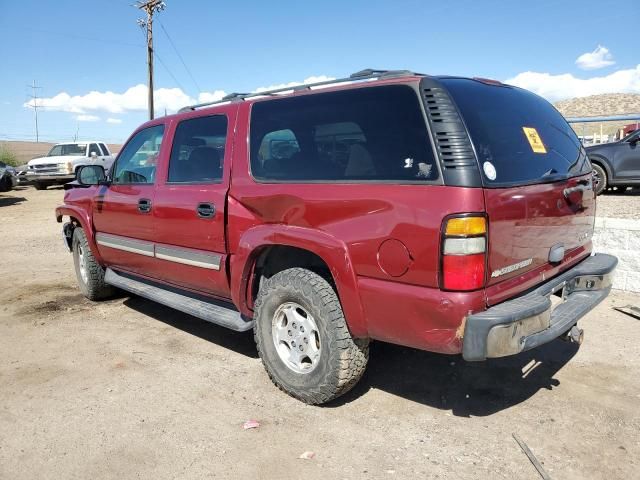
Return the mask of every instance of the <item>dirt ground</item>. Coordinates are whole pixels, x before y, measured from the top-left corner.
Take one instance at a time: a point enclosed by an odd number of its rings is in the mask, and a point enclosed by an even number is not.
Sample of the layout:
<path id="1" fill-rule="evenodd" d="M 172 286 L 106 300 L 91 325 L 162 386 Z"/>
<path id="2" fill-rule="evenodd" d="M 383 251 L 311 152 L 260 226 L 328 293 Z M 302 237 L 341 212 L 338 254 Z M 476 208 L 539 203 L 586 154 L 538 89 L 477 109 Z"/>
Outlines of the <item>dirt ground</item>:
<path id="1" fill-rule="evenodd" d="M 260 363 L 250 334 L 237 334 L 139 298 L 124 296 L 98 304 L 85 300 L 76 288 L 71 255 L 65 251 L 52 208 L 62 200 L 62 189 L 44 191 L 24 187 L 0 197 L 0 479 L 223 478 L 301 478 L 310 479 L 370 478 L 539 479 L 537 472 L 511 436 L 515 432 L 525 441 L 553 479 L 637 479 L 640 461 L 640 322 L 610 308 L 615 305 L 640 304 L 640 296 L 615 293 L 580 323 L 585 330 L 585 343 L 580 347 L 559 341 L 516 357 L 469 365 L 457 357 L 448 357 L 380 343 L 373 344 L 369 369 L 356 389 L 337 402 L 324 407 L 309 407 L 284 395 L 271 384 Z M 243 421 L 257 419 L 261 427 L 243 431 Z M 315 451 L 315 458 L 308 460 L 298 458 L 304 451 Z"/>

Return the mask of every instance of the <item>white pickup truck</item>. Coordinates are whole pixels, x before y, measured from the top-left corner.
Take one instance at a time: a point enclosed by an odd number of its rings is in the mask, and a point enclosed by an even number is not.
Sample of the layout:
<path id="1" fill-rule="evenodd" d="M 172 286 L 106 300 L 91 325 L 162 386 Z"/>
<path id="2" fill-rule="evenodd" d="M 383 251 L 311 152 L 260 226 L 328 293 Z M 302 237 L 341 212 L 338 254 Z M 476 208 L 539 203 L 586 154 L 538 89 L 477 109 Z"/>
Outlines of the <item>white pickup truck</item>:
<path id="1" fill-rule="evenodd" d="M 19 179 L 20 183 L 32 183 L 37 190 L 42 190 L 52 185 L 64 184 L 75 179 L 76 170 L 81 166 L 95 164 L 103 166 L 106 171 L 110 168 L 115 158 L 105 143 L 93 141 L 85 142 L 60 143 L 53 146 L 46 156 L 33 159 L 28 162 L 26 172 Z"/>

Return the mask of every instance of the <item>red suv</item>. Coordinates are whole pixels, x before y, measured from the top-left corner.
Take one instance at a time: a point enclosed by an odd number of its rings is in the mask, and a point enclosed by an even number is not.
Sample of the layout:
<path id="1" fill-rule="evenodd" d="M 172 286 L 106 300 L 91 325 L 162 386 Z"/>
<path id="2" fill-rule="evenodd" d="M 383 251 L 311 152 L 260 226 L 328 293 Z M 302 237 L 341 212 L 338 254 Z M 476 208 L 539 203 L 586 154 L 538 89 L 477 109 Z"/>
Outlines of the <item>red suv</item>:
<path id="1" fill-rule="evenodd" d="M 428 76 L 405 71 L 362 71 L 346 79 L 252 94 L 232 94 L 219 102 L 188 107 L 173 115 L 146 122 L 129 138 L 108 174 L 98 166 L 83 167 L 56 212 L 58 221 L 70 217 L 62 230 L 72 254 L 81 291 L 91 300 L 103 299 L 119 288 L 237 331 L 253 330 L 259 354 L 272 381 L 287 393 L 307 403 L 321 404 L 346 392 L 361 378 L 368 359 L 368 343 L 373 339 L 446 354 L 461 354 L 468 362 L 515 354 L 561 337 L 582 341 L 576 322 L 609 294 L 616 257 L 591 253 L 595 206 L 589 161 L 583 147 L 561 115 L 545 100 L 527 91 L 490 80 Z"/>

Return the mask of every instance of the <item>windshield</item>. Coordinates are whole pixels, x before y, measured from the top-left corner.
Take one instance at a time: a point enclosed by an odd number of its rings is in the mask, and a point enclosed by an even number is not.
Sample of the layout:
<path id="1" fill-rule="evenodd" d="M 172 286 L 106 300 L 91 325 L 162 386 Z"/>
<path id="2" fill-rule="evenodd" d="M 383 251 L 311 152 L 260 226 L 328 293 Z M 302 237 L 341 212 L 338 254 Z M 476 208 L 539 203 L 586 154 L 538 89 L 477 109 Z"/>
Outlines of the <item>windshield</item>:
<path id="1" fill-rule="evenodd" d="M 85 155 L 86 149 L 86 144 L 63 144 L 59 145 L 55 145 L 50 151 L 47 156 L 81 156 Z"/>
<path id="2" fill-rule="evenodd" d="M 623 138 L 622 138 L 621 142 L 628 142 L 635 138 L 636 138 L 640 137 L 640 129 L 633 131 L 629 134 Z"/>
<path id="3" fill-rule="evenodd" d="M 483 175 L 485 187 L 521 185 L 559 180 L 586 173 L 590 170 L 586 153 L 574 132 L 559 112 L 543 98 L 520 88 L 492 85 L 473 80 L 448 78 L 442 80 L 460 110 L 473 142 Z"/>

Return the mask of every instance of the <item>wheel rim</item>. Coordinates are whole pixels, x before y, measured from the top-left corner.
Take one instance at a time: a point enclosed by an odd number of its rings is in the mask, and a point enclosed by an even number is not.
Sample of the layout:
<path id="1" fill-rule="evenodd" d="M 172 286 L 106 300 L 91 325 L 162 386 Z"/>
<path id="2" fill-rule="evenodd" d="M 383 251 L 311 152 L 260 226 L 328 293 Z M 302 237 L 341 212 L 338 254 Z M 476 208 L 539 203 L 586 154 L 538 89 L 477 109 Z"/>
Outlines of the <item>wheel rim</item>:
<path id="1" fill-rule="evenodd" d="M 600 174 L 597 169 L 594 168 L 592 171 L 593 182 L 595 187 L 595 191 L 599 190 L 602 180 Z"/>
<path id="2" fill-rule="evenodd" d="M 275 347 L 282 362 L 291 370 L 297 373 L 306 374 L 314 370 L 319 363 L 321 352 L 320 335 L 314 318 L 304 307 L 294 302 L 288 302 L 279 306 L 274 314 L 272 324 L 272 336 Z"/>
<path id="3" fill-rule="evenodd" d="M 86 267 L 85 253 L 81 245 L 78 243 L 77 249 L 79 270 L 82 281 L 86 284 L 88 277 Z"/>

